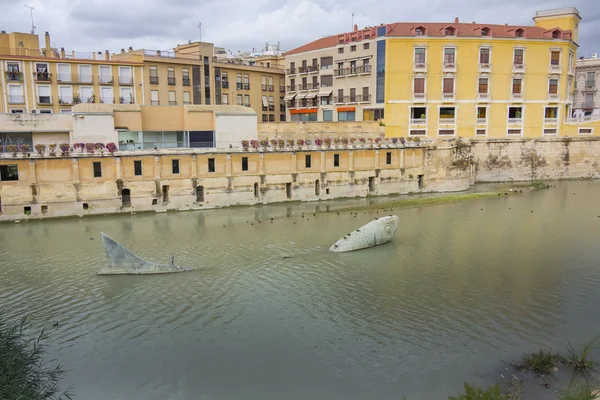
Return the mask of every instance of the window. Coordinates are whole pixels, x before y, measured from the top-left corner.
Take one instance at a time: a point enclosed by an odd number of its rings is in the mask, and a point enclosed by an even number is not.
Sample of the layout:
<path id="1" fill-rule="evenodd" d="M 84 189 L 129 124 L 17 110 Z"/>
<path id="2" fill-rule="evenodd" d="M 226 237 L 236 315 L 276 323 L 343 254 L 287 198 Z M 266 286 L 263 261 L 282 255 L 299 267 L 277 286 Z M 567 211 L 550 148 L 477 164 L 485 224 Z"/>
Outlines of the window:
<path id="1" fill-rule="evenodd" d="M 158 90 L 151 90 L 150 95 L 151 93 L 151 105 L 159 105 L 159 95 Z"/>
<path id="2" fill-rule="evenodd" d="M 556 30 L 552 32 L 552 38 L 561 38 L 561 32 L 560 30 Z"/>
<path id="3" fill-rule="evenodd" d="M 241 163 L 242 171 L 248 171 L 248 157 L 242 157 Z"/>
<path id="4" fill-rule="evenodd" d="M 509 119 L 519 119 L 519 121 L 522 117 L 522 108 L 520 107 L 509 107 L 508 113 Z"/>
<path id="5" fill-rule="evenodd" d="M 558 117 L 558 107 L 546 107 L 545 110 L 544 117 L 547 119 L 557 119 Z"/>
<path id="6" fill-rule="evenodd" d="M 411 119 L 420 119 L 424 120 L 426 119 L 427 109 L 426 107 L 412 107 L 411 110 Z"/>
<path id="7" fill-rule="evenodd" d="M 191 104 L 190 96 L 190 92 L 189 91 L 185 91 L 184 93 L 183 91 L 183 104 Z M 226 104 L 225 102 L 224 104 Z"/>
<path id="8" fill-rule="evenodd" d="M 149 68 L 150 80 L 150 84 L 158 84 L 158 71 L 156 66 L 150 66 Z"/>
<path id="9" fill-rule="evenodd" d="M 101 162 L 93 162 L 93 172 L 94 178 L 97 178 L 102 177 L 102 173 Z"/>
<path id="10" fill-rule="evenodd" d="M 580 135 L 589 135 L 593 134 L 593 128 L 579 128 L 578 133 Z"/>
<path id="11" fill-rule="evenodd" d="M 476 135 L 481 136 L 485 136 L 486 134 L 486 129 L 477 129 L 476 131 Z"/>
<path id="12" fill-rule="evenodd" d="M 413 92 L 417 94 L 424 94 L 425 92 L 425 78 L 423 77 L 415 77 L 413 81 Z"/>
<path id="13" fill-rule="evenodd" d="M 521 135 L 521 129 L 508 129 L 507 134 L 510 135 Z"/>
<path id="14" fill-rule="evenodd" d="M 426 49 L 424 48 L 415 48 L 415 55 L 414 53 L 415 59 L 415 63 L 418 64 L 425 64 L 426 62 Z"/>
<path id="15" fill-rule="evenodd" d="M 267 114 L 263 114 L 262 117 L 262 122 L 268 122 L 268 116 Z"/>
<path id="16" fill-rule="evenodd" d="M 338 154 L 334 154 L 334 167 L 339 167 L 340 165 L 340 155 Z"/>
<path id="17" fill-rule="evenodd" d="M 560 56 L 561 52 L 559 51 L 551 51 L 551 65 L 560 65 Z"/>
<path id="18" fill-rule="evenodd" d="M 249 76 L 248 74 L 244 74 L 243 77 L 243 81 L 244 85 L 243 88 L 244 90 L 248 90 L 250 89 Z"/>
<path id="19" fill-rule="evenodd" d="M 18 180 L 18 166 L 16 165 L 0 165 L 0 181 L 14 181 Z"/>
<path id="20" fill-rule="evenodd" d="M 168 85 L 174 85 L 176 84 L 175 77 L 175 71 L 173 67 L 168 67 L 167 71 L 168 75 Z"/>
<path id="21" fill-rule="evenodd" d="M 50 86 L 43 85 L 39 85 L 37 86 L 38 94 L 38 103 L 40 104 L 44 104 L 48 105 L 52 104 L 51 90 Z"/>
<path id="22" fill-rule="evenodd" d="M 368 43 L 364 43 L 363 46 L 363 50 L 368 50 L 370 48 L 370 44 Z"/>
<path id="23" fill-rule="evenodd" d="M 24 112 L 24 110 L 22 109 L 11 109 L 11 113 L 14 114 L 23 114 Z"/>
<path id="24" fill-rule="evenodd" d="M 244 106 L 250 107 L 250 96 L 246 94 L 245 96 L 244 94 Z"/>
<path id="25" fill-rule="evenodd" d="M 237 73 L 236 76 L 236 87 L 239 91 L 240 90 L 243 88 L 242 79 L 242 75 L 241 73 Z"/>
<path id="26" fill-rule="evenodd" d="M 369 59 L 367 58 L 368 59 L 363 59 L 362 62 L 363 62 L 363 66 L 368 66 L 369 64 Z"/>
<path id="27" fill-rule="evenodd" d="M 370 101 L 369 87 L 363 87 L 362 92 L 362 101 Z"/>
<path id="28" fill-rule="evenodd" d="M 237 105 L 243 105 L 243 96 L 240 94 L 238 94 L 237 97 Z"/>
<path id="29" fill-rule="evenodd" d="M 280 121 L 285 122 L 286 120 L 285 114 L 281 114 L 280 117 Z"/>
<path id="30" fill-rule="evenodd" d="M 185 86 L 190 86 L 189 69 L 187 68 L 183 68 L 182 71 L 182 85 Z M 223 79 L 226 80 L 226 73 L 223 73 Z"/>
<path id="31" fill-rule="evenodd" d="M 440 123 L 441 122 L 445 120 L 451 120 L 453 121 L 455 117 L 455 108 L 453 107 L 440 107 L 439 112 Z"/>
<path id="32" fill-rule="evenodd" d="M 333 121 L 333 110 L 323 110 L 323 121 Z"/>
<path id="33" fill-rule="evenodd" d="M 425 32 L 424 28 L 420 27 L 418 28 L 416 28 L 415 32 L 416 36 L 424 36 Z"/>
<path id="34" fill-rule="evenodd" d="M 478 93 L 483 94 L 487 94 L 488 92 L 488 78 L 484 77 L 481 77 L 479 78 Z"/>
<path id="35" fill-rule="evenodd" d="M 386 152 L 386 165 L 391 165 L 392 163 L 392 152 Z"/>
<path id="36" fill-rule="evenodd" d="M 455 30 L 453 27 L 449 27 L 445 29 L 445 35 L 448 36 L 454 36 Z"/>
<path id="37" fill-rule="evenodd" d="M 356 51 L 356 45 L 352 45 L 351 47 L 350 45 L 350 51 L 352 52 Z"/>
<path id="38" fill-rule="evenodd" d="M 120 99 L 119 99 L 121 104 L 134 104 L 133 93 L 132 88 L 130 87 L 121 87 L 120 90 Z"/>
<path id="39" fill-rule="evenodd" d="M 490 49 L 488 48 L 481 48 L 480 51 L 480 64 L 489 64 L 490 62 Z"/>
<path id="40" fill-rule="evenodd" d="M 326 76 L 321 76 L 321 87 L 328 87 L 333 86 L 333 76 L 331 75 L 324 75 Z"/>
<path id="41" fill-rule="evenodd" d="M 312 160 L 311 155 L 306 155 L 305 158 L 305 168 L 311 168 Z"/>
<path id="42" fill-rule="evenodd" d="M 338 121 L 355 121 L 355 111 L 339 111 L 338 114 Z"/>
<path id="43" fill-rule="evenodd" d="M 453 94 L 454 92 L 454 78 L 452 77 L 444 77 L 443 80 L 443 93 L 446 94 Z"/>
<path id="44" fill-rule="evenodd" d="M 175 174 L 179 174 L 180 172 L 180 164 L 178 159 L 173 159 L 172 162 L 172 173 Z"/>
<path id="45" fill-rule="evenodd" d="M 448 48 L 444 48 L 444 63 L 447 64 L 454 64 L 455 62 L 455 57 L 456 49 L 452 47 L 446 47 Z"/>
<path id="46" fill-rule="evenodd" d="M 512 81 L 512 93 L 515 94 L 521 94 L 522 92 L 522 79 L 518 78 L 514 78 Z"/>
<path id="47" fill-rule="evenodd" d="M 594 106 L 594 94 L 592 93 L 586 93 L 585 96 L 584 108 L 593 108 Z"/>
<path id="48" fill-rule="evenodd" d="M 139 176 L 143 175 L 142 174 L 142 161 L 140 160 L 135 160 L 134 163 L 134 175 Z"/>
<path id="49" fill-rule="evenodd" d="M 489 36 L 490 32 L 490 29 L 486 27 L 485 27 L 481 29 L 481 36 Z"/>
<path id="50" fill-rule="evenodd" d="M 228 105 L 229 103 L 228 99 L 228 95 L 227 93 L 223 93 L 222 96 L 222 104 L 224 105 Z"/>
<path id="51" fill-rule="evenodd" d="M 350 91 L 350 102 L 355 102 L 357 101 L 356 96 L 356 88 L 351 88 Z"/>
<path id="52" fill-rule="evenodd" d="M 215 158 L 208 158 L 208 172 L 210 173 L 214 173 L 215 171 Z"/>
<path id="53" fill-rule="evenodd" d="M 523 65 L 524 61 L 524 50 L 522 49 L 515 49 L 514 52 L 514 64 L 517 65 Z"/>
<path id="54" fill-rule="evenodd" d="M 480 120 L 485 120 L 487 117 L 487 107 L 477 107 L 477 119 Z"/>
<path id="55" fill-rule="evenodd" d="M 344 94 L 343 93 L 343 89 L 338 89 L 338 97 L 337 102 L 343 102 L 343 98 Z"/>
<path id="56" fill-rule="evenodd" d="M 169 101 L 169 105 L 177 105 L 176 98 L 176 92 L 174 91 L 169 91 L 168 93 Z"/>
<path id="57" fill-rule="evenodd" d="M 550 79 L 549 82 L 549 94 L 558 94 L 558 79 Z"/>
<path id="58" fill-rule="evenodd" d="M 409 136 L 422 136 L 426 135 L 426 130 L 418 129 L 420 130 L 410 130 L 409 132 Z"/>
<path id="59" fill-rule="evenodd" d="M 339 49 L 338 47 L 338 54 L 343 54 L 344 52 L 344 48 L 340 47 Z"/>
<path id="60" fill-rule="evenodd" d="M 586 83 L 587 86 L 591 86 L 595 84 L 595 72 L 587 72 Z"/>
<path id="61" fill-rule="evenodd" d="M 515 37 L 523 37 L 524 35 L 524 30 L 520 28 L 515 31 Z"/>

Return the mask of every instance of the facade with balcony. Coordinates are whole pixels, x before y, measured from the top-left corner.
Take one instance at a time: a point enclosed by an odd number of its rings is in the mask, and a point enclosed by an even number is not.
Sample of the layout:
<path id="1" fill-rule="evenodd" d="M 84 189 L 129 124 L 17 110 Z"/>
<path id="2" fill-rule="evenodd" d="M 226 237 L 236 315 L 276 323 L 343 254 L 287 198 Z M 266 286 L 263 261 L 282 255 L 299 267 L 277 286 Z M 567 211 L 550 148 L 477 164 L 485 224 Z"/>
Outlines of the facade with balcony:
<path id="1" fill-rule="evenodd" d="M 291 121 L 355 121 L 383 119 L 384 97 L 376 98 L 377 81 L 378 40 L 384 36 L 386 27 L 378 33 L 376 28 L 368 28 L 360 30 L 356 27 L 352 32 L 320 39 L 285 53 L 286 70 L 285 81 L 286 94 L 284 99 L 287 110 L 287 118 Z M 379 46 L 379 60 L 380 66 L 385 57 L 385 51 L 381 52 L 381 46 Z M 381 92 L 384 87 L 380 85 Z"/>
<path id="2" fill-rule="evenodd" d="M 595 58 L 579 59 L 576 63 L 573 104 L 573 117 L 577 119 L 587 120 L 596 119 L 600 119 L 600 95 L 597 90 L 600 86 L 600 58 Z"/>

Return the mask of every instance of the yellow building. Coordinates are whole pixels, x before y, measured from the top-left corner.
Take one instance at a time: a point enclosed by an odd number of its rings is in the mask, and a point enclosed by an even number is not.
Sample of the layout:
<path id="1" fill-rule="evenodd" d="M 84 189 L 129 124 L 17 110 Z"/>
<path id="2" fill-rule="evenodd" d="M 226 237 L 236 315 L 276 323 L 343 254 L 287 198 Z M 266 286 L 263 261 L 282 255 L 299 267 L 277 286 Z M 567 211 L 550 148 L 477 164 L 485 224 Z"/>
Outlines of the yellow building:
<path id="1" fill-rule="evenodd" d="M 462 23 L 457 19 L 452 23 L 398 23 L 388 25 L 386 34 L 385 91 L 385 120 L 387 136 L 491 138 L 560 136 L 581 134 L 581 127 L 571 123 L 576 52 L 580 17 L 577 9 L 573 7 L 536 12 L 533 26 L 518 26 Z"/>
<path id="2" fill-rule="evenodd" d="M 67 52 L 63 49 L 58 50 L 51 47 L 49 33 L 45 33 L 45 47 L 40 50 L 38 34 L 10 33 L 1 32 L 0 40 L 0 113 L 70 113 L 73 105 L 80 103 L 111 103 L 133 104 L 140 99 L 143 93 L 142 78 L 143 64 L 129 61 L 115 61 L 108 52 L 84 53 Z"/>

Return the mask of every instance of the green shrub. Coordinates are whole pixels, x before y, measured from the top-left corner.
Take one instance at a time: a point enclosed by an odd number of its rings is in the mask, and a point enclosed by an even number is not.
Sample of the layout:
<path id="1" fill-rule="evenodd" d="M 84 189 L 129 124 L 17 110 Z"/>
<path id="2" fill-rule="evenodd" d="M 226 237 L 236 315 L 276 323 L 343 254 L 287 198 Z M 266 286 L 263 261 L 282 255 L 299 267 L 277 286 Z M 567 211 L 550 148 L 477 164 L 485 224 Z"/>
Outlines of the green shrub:
<path id="1" fill-rule="evenodd" d="M 566 363 L 574 368 L 574 369 L 579 371 L 588 370 L 594 367 L 595 363 L 590 358 L 591 354 L 596 350 L 600 348 L 600 334 L 595 334 L 588 339 L 578 351 L 569 343 L 566 344 L 567 354 Z"/>
<path id="2" fill-rule="evenodd" d="M 558 363 L 564 361 L 564 358 L 558 354 L 547 350 L 540 349 L 538 352 L 524 355 L 521 360 L 521 363 L 516 366 L 520 369 L 526 369 L 541 374 L 551 374 L 556 370 Z"/>
<path id="3" fill-rule="evenodd" d="M 565 390 L 560 392 L 558 396 L 558 400 L 594 400 L 596 397 L 592 393 L 592 391 L 590 387 L 586 385 L 572 385 Z"/>
<path id="4" fill-rule="evenodd" d="M 505 394 L 501 393 L 500 388 L 498 385 L 491 386 L 485 389 L 479 387 L 465 382 L 464 385 L 464 393 L 461 393 L 457 396 L 450 396 L 447 400 L 506 400 L 509 398 Z"/>

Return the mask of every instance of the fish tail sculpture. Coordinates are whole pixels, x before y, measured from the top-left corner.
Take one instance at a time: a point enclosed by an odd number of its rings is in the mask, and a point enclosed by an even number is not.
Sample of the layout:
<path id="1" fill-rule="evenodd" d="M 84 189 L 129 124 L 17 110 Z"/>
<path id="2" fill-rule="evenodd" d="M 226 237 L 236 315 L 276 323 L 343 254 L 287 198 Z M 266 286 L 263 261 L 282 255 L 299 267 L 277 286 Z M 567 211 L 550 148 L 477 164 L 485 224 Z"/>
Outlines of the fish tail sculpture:
<path id="1" fill-rule="evenodd" d="M 399 218 L 394 215 L 376 219 L 361 227 L 355 231 L 346 235 L 331 246 L 329 250 L 335 252 L 346 252 L 363 249 L 389 242 L 397 231 Z"/>
<path id="2" fill-rule="evenodd" d="M 120 244 L 102 232 L 101 237 L 107 256 L 109 265 L 98 272 L 99 275 L 128 274 L 150 274 L 169 273 L 190 271 L 192 269 L 176 266 L 173 264 L 158 264 L 151 262 L 144 261 Z"/>

